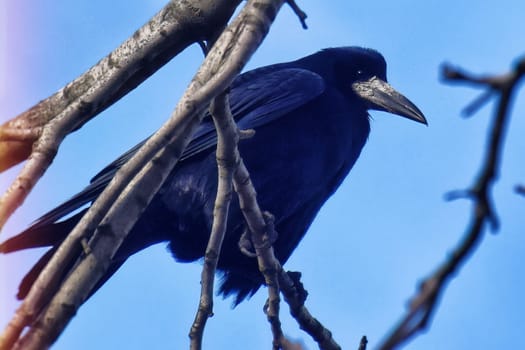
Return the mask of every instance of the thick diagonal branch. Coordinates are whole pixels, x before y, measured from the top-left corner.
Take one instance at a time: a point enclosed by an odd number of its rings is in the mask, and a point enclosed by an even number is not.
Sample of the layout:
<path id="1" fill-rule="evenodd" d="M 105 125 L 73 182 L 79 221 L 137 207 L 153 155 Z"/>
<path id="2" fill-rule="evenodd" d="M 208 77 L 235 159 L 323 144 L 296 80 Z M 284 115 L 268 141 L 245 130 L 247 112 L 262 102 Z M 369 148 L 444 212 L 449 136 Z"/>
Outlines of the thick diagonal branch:
<path id="1" fill-rule="evenodd" d="M 68 134 L 77 129 L 139 85 L 181 51 L 193 43 L 208 39 L 218 29 L 225 25 L 240 1 L 185 0 L 183 1 L 171 1 L 145 25 L 136 32 L 116 49 L 79 77 L 54 94 L 13 119 L 0 126 L 0 172 L 28 158 L 28 160 L 19 175 L 0 200 L 0 229 L 11 215 L 23 202 L 36 183 L 51 163 L 62 141 Z"/>

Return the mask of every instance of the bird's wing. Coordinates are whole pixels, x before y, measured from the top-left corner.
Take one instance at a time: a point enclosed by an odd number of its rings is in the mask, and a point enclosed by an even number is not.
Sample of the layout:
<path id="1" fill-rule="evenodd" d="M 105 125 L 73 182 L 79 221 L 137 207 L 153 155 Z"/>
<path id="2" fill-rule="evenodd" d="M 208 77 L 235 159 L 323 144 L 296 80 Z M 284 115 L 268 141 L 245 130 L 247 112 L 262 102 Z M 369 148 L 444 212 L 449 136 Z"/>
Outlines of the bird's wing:
<path id="1" fill-rule="evenodd" d="M 291 111 L 305 104 L 318 96 L 323 92 L 325 87 L 323 79 L 319 75 L 303 69 L 293 68 L 281 68 L 283 65 L 276 65 L 261 68 L 248 72 L 238 77 L 231 86 L 230 97 L 231 111 L 240 129 L 255 129 L 284 116 Z M 129 150 L 94 176 L 87 187 L 67 201 L 38 219 L 31 227 L 34 228 L 54 222 L 97 198 L 111 180 L 120 167 L 124 165 L 138 150 L 145 143 L 147 138 Z M 215 130 L 211 117 L 207 115 L 197 130 L 181 157 L 180 161 L 184 161 L 215 146 L 217 138 Z"/>

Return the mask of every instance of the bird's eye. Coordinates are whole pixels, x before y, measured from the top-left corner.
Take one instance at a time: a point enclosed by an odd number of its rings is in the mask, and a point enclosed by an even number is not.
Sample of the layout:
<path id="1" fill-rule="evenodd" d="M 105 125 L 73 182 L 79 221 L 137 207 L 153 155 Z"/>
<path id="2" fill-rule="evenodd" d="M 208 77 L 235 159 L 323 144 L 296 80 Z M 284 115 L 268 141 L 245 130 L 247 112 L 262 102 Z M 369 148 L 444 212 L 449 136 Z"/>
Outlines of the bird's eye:
<path id="1" fill-rule="evenodd" d="M 360 77 L 358 76 L 363 76 L 364 73 L 363 70 L 357 70 L 356 73 L 357 76 Z"/>

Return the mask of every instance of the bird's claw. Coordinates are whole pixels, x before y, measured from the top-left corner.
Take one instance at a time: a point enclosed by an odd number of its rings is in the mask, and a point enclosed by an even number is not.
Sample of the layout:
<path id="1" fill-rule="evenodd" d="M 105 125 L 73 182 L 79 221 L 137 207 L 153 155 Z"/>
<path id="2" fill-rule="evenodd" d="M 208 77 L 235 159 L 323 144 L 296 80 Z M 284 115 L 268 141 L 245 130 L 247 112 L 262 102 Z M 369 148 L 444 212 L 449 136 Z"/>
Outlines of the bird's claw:
<path id="1" fill-rule="evenodd" d="M 238 244 L 239 248 L 243 254 L 249 257 L 253 258 L 257 256 L 256 250 L 261 249 L 265 249 L 270 247 L 277 240 L 278 236 L 277 232 L 275 230 L 275 217 L 270 213 L 264 210 L 263 214 L 263 218 L 265 222 L 266 229 L 263 238 L 263 244 L 256 246 L 254 244 L 251 237 L 252 233 L 247 226 L 244 231 L 239 240 Z"/>
<path id="2" fill-rule="evenodd" d="M 256 254 L 251 240 L 251 230 L 250 232 L 248 228 L 245 228 L 245 229 L 239 240 L 238 245 L 241 252 L 245 255 L 251 258 L 255 258 Z"/>

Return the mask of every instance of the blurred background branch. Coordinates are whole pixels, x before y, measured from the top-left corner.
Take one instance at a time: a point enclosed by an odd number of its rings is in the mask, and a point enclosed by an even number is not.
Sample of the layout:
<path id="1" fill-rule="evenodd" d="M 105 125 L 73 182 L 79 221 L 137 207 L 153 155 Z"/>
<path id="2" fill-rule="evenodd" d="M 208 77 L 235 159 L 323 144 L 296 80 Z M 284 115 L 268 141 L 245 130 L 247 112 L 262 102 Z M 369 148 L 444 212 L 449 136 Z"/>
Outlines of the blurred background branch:
<path id="1" fill-rule="evenodd" d="M 411 299 L 407 313 L 381 346 L 380 349 L 394 349 L 427 327 L 447 284 L 474 251 L 481 239 L 485 228 L 489 224 L 495 232 L 499 226 L 492 199 L 492 188 L 499 174 L 506 130 L 509 122 L 512 98 L 516 92 L 517 87 L 525 72 L 525 58 L 521 58 L 509 73 L 502 75 L 485 76 L 479 77 L 448 65 L 444 66 L 442 73 L 444 81 L 471 84 L 488 90 L 466 108 L 466 113 L 470 114 L 476 111 L 487 101 L 490 94 L 496 94 L 498 98 L 497 105 L 497 110 L 492 119 L 492 124 L 489 130 L 487 146 L 481 168 L 474 183 L 469 189 L 462 191 L 455 191 L 448 194 L 448 199 L 468 198 L 473 201 L 472 218 L 462 241 L 454 250 L 446 261 L 437 268 L 436 272 L 421 283 L 418 293 Z"/>

